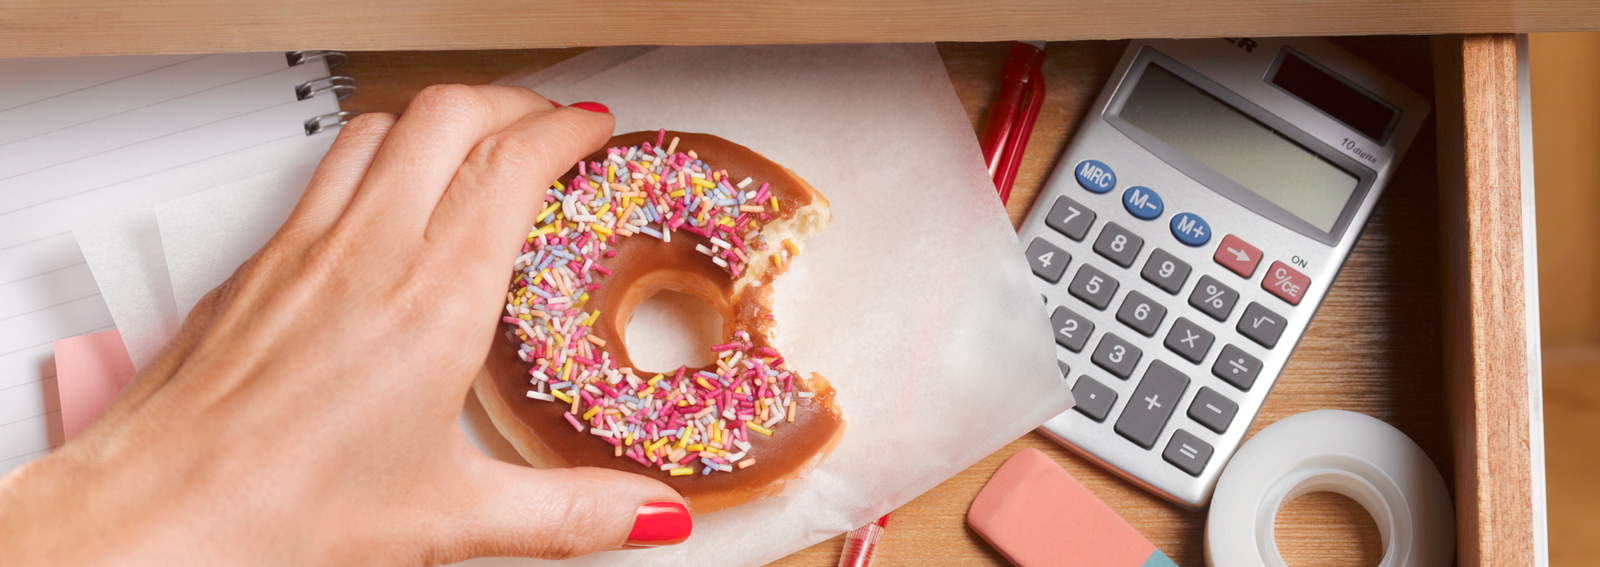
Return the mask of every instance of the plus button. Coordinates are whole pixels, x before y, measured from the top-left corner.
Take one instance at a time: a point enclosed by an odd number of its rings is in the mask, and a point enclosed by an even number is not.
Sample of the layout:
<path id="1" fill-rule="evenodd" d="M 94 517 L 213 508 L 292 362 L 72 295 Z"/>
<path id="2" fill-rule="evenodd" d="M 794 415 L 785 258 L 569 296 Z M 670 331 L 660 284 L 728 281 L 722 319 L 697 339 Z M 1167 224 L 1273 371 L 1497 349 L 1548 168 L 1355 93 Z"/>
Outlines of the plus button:
<path id="1" fill-rule="evenodd" d="M 1155 396 L 1146 397 L 1145 399 L 1148 403 L 1147 410 L 1152 410 L 1158 407 L 1163 407 L 1158 401 L 1160 395 L 1153 395 Z"/>

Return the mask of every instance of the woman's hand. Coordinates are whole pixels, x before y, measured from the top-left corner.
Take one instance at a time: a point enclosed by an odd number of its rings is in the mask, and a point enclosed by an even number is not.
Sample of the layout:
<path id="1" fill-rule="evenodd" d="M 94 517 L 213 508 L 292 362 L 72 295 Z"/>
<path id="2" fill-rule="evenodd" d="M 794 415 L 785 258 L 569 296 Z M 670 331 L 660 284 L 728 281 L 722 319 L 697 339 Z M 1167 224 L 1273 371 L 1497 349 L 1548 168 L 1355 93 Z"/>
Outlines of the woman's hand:
<path id="1" fill-rule="evenodd" d="M 604 145 L 615 123 L 601 105 L 560 109 L 525 88 L 441 86 L 422 91 L 403 115 L 365 114 L 345 126 L 289 219 L 266 246 L 196 307 L 173 342 L 142 372 L 100 420 L 71 443 L 0 480 L 0 565 L 285 565 L 434 564 L 487 555 L 566 557 L 641 543 L 672 543 L 688 535 L 689 520 L 675 491 L 643 476 L 598 469 L 538 470 L 501 463 L 475 452 L 456 424 L 463 401 L 490 348 L 513 261 L 551 183 L 580 158 Z"/>

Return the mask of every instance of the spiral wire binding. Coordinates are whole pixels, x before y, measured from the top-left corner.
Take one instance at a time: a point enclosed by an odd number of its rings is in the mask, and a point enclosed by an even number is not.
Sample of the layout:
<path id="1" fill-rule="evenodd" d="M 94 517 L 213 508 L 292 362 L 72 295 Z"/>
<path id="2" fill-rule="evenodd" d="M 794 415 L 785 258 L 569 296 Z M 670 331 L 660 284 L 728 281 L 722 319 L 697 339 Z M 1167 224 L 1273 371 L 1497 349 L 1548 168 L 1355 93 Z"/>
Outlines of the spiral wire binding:
<path id="1" fill-rule="evenodd" d="M 306 100 L 324 93 L 333 93 L 337 100 L 344 100 L 356 92 L 355 79 L 340 74 L 308 81 L 294 87 L 297 100 Z M 315 50 L 288 51 L 285 54 L 288 65 L 292 67 L 319 60 L 324 61 L 330 70 L 346 62 L 349 58 L 345 53 L 336 51 Z M 360 113 L 342 110 L 337 112 L 325 114 L 306 120 L 303 124 L 307 136 L 314 135 L 343 126 Z"/>

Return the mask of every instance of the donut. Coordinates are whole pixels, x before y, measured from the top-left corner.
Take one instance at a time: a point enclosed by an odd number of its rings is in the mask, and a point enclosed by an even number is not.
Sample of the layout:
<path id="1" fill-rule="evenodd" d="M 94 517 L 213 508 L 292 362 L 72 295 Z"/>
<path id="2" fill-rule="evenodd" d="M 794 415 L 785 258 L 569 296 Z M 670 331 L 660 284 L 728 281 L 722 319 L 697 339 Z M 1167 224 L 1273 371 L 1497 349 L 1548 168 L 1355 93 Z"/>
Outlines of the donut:
<path id="1" fill-rule="evenodd" d="M 776 325 L 772 312 L 772 283 L 832 217 L 828 201 L 796 174 L 749 149 L 714 135 L 663 131 L 615 135 L 606 148 L 582 160 L 552 186 L 516 262 L 499 327 L 507 340 L 496 340 L 473 388 L 497 429 L 531 465 L 545 467 L 595 466 L 648 475 L 678 490 L 694 512 L 711 512 L 777 493 L 818 464 L 840 440 L 847 424 L 828 381 L 814 372 L 802 377 L 775 348 Z M 664 289 L 699 296 L 722 316 L 725 341 L 713 347 L 715 363 L 701 368 L 635 369 L 628 353 L 625 331 L 639 303 Z"/>

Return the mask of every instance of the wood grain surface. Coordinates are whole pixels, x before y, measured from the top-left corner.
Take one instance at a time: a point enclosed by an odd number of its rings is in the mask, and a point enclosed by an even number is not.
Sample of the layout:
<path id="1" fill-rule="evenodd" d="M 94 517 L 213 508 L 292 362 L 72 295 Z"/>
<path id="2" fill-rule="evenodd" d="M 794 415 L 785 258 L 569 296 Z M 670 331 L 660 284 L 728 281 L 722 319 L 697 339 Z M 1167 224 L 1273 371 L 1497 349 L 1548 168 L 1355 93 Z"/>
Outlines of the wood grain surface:
<path id="1" fill-rule="evenodd" d="M 1306 410 L 1334 408 L 1367 413 L 1395 425 L 1421 445 L 1453 487 L 1454 472 L 1440 341 L 1441 238 L 1434 128 L 1430 120 L 1412 146 L 1252 430 Z M 1181 566 L 1204 566 L 1202 543 L 1205 515 L 1166 503 L 1035 433 L 1024 436 L 893 513 L 875 565 L 1005 565 L 1005 561 L 966 526 L 964 516 L 973 497 L 1004 460 L 1023 448 L 1038 448 L 1056 460 Z M 1118 40 L 1050 43 L 1045 69 L 1048 94 L 1007 210 L 1018 225 L 1127 44 Z M 400 112 L 412 94 L 425 85 L 442 82 L 486 82 L 520 67 L 549 65 L 576 52 L 575 51 L 357 52 L 340 72 L 356 77 L 361 90 L 344 104 L 348 110 Z M 1278 541 L 1285 559 L 1295 567 L 1376 565 L 1382 547 L 1372 521 L 1359 506 L 1342 497 L 1320 493 L 1296 499 L 1279 514 Z M 985 118 L 1005 56 L 1006 44 L 940 44 L 953 85 L 977 131 Z M 1432 98 L 1432 59 L 1428 39 L 1413 36 L 1340 39 L 1340 43 Z M 785 558 L 779 565 L 836 565 L 842 538 L 834 538 Z"/>
<path id="2" fill-rule="evenodd" d="M 1521 153 L 1518 123 L 1516 44 L 1512 35 L 1434 37 L 1435 81 L 1441 88 L 1438 129 L 1444 262 L 1444 363 L 1451 393 L 1450 408 L 1454 436 L 1458 552 L 1461 565 L 1532 566 L 1536 561 L 1530 452 L 1527 335 L 1523 265 Z"/>
<path id="3" fill-rule="evenodd" d="M 0 57 L 146 53 L 199 53 L 309 49 L 353 50 L 531 48 L 580 46 L 775 43 L 821 43 L 1108 39 L 1150 37 L 1413 34 L 1555 31 L 1600 28 L 1600 4 L 1589 0 L 1297 0 L 993 0 L 982 2 L 943 0 L 861 2 L 857 0 L 686 0 L 667 3 L 650 0 L 352 0 L 337 2 L 264 2 L 256 0 L 8 0 L 0 12 Z"/>

